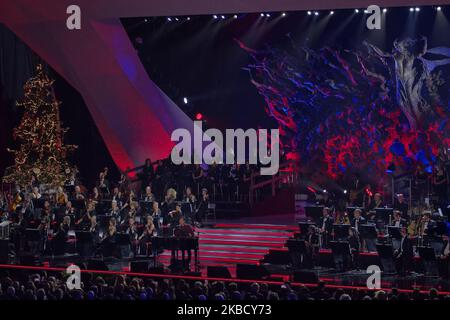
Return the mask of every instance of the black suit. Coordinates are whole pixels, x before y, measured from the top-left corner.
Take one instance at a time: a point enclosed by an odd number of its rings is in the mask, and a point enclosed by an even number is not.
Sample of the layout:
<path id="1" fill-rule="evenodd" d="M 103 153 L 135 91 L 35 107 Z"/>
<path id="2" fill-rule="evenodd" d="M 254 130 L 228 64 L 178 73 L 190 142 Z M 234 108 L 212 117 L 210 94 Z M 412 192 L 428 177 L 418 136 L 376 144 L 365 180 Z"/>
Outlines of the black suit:
<path id="1" fill-rule="evenodd" d="M 325 231 L 322 233 L 323 247 L 328 247 L 328 243 L 330 239 L 331 234 L 333 229 L 334 220 L 333 217 L 329 216 L 325 218 L 325 217 L 322 216 L 320 219 L 319 227 Z"/>

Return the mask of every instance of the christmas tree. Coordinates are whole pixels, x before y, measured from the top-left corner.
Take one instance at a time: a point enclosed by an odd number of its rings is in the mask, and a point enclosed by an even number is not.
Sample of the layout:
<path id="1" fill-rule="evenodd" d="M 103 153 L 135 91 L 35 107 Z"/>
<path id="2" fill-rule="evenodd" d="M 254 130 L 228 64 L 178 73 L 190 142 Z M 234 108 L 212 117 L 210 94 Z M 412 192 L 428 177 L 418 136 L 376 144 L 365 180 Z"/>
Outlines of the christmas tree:
<path id="1" fill-rule="evenodd" d="M 16 105 L 24 109 L 24 114 L 18 127 L 14 129 L 13 138 L 21 143 L 18 150 L 7 150 L 14 154 L 15 164 L 7 169 L 3 181 L 9 183 L 14 183 L 24 186 L 30 184 L 33 174 L 40 183 L 52 187 L 61 186 L 73 170 L 66 159 L 68 153 L 74 150 L 76 146 L 63 144 L 63 138 L 68 129 L 61 127 L 59 116 L 60 102 L 56 100 L 52 87 L 54 80 L 49 79 L 43 69 L 42 65 L 38 65 L 36 69 L 36 75 L 27 81 L 24 87 L 24 98 Z"/>

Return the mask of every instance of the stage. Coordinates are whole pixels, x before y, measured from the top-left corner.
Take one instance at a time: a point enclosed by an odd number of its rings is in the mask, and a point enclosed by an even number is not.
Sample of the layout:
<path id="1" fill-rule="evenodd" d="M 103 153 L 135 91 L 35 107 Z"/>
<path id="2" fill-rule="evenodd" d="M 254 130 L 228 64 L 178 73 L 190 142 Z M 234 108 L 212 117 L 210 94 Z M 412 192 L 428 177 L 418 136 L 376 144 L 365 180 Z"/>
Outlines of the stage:
<path id="1" fill-rule="evenodd" d="M 70 264 L 77 264 L 83 271 L 109 275 L 126 274 L 133 276 L 163 278 L 202 279 L 243 282 L 251 282 L 258 280 L 275 284 L 281 284 L 288 281 L 296 285 L 314 286 L 319 281 L 325 282 L 327 286 L 366 290 L 368 274 L 365 269 L 369 265 L 382 265 L 377 253 L 361 252 L 361 270 L 338 271 L 334 268 L 331 250 L 321 249 L 316 258 L 316 267 L 308 269 L 294 269 L 286 241 L 298 236 L 299 227 L 294 224 L 280 224 L 294 218 L 286 216 L 278 218 L 278 223 L 243 223 L 255 219 L 250 217 L 233 220 L 220 220 L 195 230 L 199 237 L 198 264 L 197 270 L 193 253 L 189 270 L 181 270 L 172 264 L 171 251 L 165 250 L 156 257 L 138 256 L 131 258 L 82 258 L 77 254 L 67 254 L 62 256 L 16 257 L 10 261 L 11 265 L 3 264 L 0 268 L 5 269 L 11 268 L 56 271 L 64 271 Z M 437 276 L 427 275 L 423 272 L 414 272 L 405 276 L 382 272 L 381 277 L 381 287 L 385 289 L 398 288 L 407 292 L 414 288 L 426 291 L 434 287 L 443 292 L 450 292 L 450 282 Z M 273 221 L 276 217 L 266 217 L 265 222 Z M 420 261 L 416 257 L 417 265 L 420 266 Z M 261 222 L 261 216 L 256 219 Z"/>

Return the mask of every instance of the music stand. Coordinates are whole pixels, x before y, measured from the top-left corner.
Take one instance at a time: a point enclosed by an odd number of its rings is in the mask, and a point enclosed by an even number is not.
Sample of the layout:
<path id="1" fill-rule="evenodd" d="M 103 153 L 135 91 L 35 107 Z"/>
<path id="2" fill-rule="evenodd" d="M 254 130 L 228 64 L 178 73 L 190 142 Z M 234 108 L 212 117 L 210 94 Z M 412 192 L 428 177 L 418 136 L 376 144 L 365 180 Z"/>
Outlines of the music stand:
<path id="1" fill-rule="evenodd" d="M 306 206 L 305 209 L 305 214 L 307 218 L 311 218 L 311 220 L 318 224 L 320 223 L 320 218 L 322 217 L 323 211 L 324 206 Z"/>
<path id="2" fill-rule="evenodd" d="M 329 244 L 331 249 L 334 262 L 335 266 L 338 271 L 344 271 L 346 267 L 346 266 L 350 260 L 350 246 L 348 241 L 330 241 Z"/>
<path id="3" fill-rule="evenodd" d="M 94 240 L 93 235 L 91 232 L 87 231 L 75 231 L 75 235 L 77 243 L 77 252 L 78 252 L 80 256 L 85 257 L 91 256 L 93 255 L 94 247 Z"/>
<path id="4" fill-rule="evenodd" d="M 425 273 L 430 276 L 439 276 L 439 271 L 437 263 L 437 261 L 434 249 L 431 247 L 427 247 L 419 246 L 417 247 L 419 254 L 419 255 L 422 260 L 424 264 L 425 269 Z"/>
<path id="5" fill-rule="evenodd" d="M 389 226 L 388 227 L 388 233 L 390 237 L 397 240 L 401 240 L 402 237 L 400 231 L 401 231 L 401 227 Z"/>
<path id="6" fill-rule="evenodd" d="M 393 254 L 393 250 L 392 245 L 381 244 L 377 244 L 376 247 L 384 273 L 389 273 L 394 274 L 395 272 L 395 266 Z"/>
<path id="7" fill-rule="evenodd" d="M 336 239 L 344 239 L 348 238 L 349 234 L 350 225 L 346 224 L 333 224 L 333 228 L 334 236 Z"/>
<path id="8" fill-rule="evenodd" d="M 388 224 L 390 219 L 390 217 L 393 213 L 393 208 L 375 208 L 375 213 L 376 221 L 382 221 L 386 224 Z"/>

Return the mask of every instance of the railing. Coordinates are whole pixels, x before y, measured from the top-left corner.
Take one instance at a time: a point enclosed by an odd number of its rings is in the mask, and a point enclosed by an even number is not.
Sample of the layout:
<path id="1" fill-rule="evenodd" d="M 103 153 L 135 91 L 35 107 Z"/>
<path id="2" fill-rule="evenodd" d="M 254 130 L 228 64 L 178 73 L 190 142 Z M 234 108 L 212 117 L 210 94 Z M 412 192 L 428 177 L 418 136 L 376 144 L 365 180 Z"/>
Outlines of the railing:
<path id="1" fill-rule="evenodd" d="M 290 185 L 295 185 L 298 180 L 298 164 L 294 161 L 288 161 L 280 165 L 279 170 L 277 174 L 272 176 L 268 179 L 260 182 L 256 182 L 257 177 L 266 177 L 268 176 L 263 176 L 258 172 L 252 174 L 250 178 L 249 199 L 250 207 L 256 202 L 257 198 L 258 191 L 267 186 L 271 184 L 271 195 L 274 196 L 281 183 L 284 183 Z"/>

